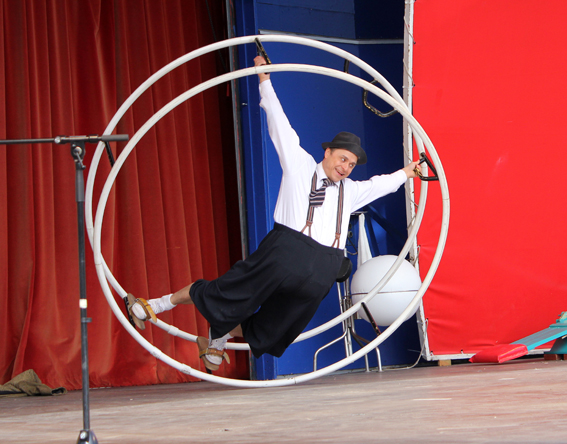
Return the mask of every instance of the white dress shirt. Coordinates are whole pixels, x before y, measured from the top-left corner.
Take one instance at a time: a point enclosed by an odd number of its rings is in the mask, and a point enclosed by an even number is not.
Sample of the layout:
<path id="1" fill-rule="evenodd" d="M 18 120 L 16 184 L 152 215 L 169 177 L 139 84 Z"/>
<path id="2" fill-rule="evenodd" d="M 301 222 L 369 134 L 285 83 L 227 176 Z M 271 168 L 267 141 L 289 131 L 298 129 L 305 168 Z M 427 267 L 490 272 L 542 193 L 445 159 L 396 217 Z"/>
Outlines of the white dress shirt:
<path id="1" fill-rule="evenodd" d="M 327 178 L 321 163 L 316 163 L 313 157 L 300 146 L 299 138 L 288 121 L 270 80 L 265 80 L 260 85 L 261 106 L 266 113 L 270 136 L 278 154 L 283 173 L 274 215 L 274 221 L 300 232 L 306 224 L 313 173 L 317 172 L 317 188 L 321 187 L 323 179 Z M 344 179 L 344 205 L 339 248 L 344 248 L 346 243 L 350 214 L 378 198 L 396 191 L 408 179 L 406 174 L 402 169 L 392 174 L 375 176 L 366 181 L 354 181 L 348 178 Z M 313 223 L 311 229 L 311 237 L 322 245 L 333 246 L 336 230 L 339 182 L 326 188 L 325 199 L 321 206 L 314 209 Z"/>

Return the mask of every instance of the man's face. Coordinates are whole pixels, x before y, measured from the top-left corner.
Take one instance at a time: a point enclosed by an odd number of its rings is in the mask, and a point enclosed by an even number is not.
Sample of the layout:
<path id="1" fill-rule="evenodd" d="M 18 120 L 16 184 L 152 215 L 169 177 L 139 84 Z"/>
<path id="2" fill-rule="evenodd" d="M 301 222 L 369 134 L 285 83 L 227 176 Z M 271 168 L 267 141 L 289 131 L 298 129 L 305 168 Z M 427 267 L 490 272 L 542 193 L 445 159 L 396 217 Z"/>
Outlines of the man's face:
<path id="1" fill-rule="evenodd" d="M 353 153 L 347 150 L 339 148 L 332 149 L 328 147 L 325 152 L 325 156 L 322 162 L 322 166 L 328 178 L 335 182 L 348 177 L 356 165 L 358 160 L 357 156 Z"/>

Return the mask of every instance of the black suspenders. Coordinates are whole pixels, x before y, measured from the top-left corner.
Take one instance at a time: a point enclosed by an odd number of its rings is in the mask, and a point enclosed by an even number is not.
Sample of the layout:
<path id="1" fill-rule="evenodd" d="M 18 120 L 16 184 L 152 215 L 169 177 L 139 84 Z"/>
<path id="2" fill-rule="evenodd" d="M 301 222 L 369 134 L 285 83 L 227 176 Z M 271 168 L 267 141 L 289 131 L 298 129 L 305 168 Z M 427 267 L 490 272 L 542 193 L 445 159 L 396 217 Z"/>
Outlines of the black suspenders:
<path id="1" fill-rule="evenodd" d="M 339 248 L 342 222 L 342 218 L 344 205 L 344 184 L 341 179 L 339 187 L 337 214 L 336 228 L 335 239 L 332 245 L 334 247 Z M 301 231 L 302 234 L 307 228 L 308 230 L 307 236 L 311 237 L 311 228 L 313 221 L 313 217 L 315 208 L 311 203 L 309 207 L 305 226 Z M 313 176 L 312 181 L 311 192 L 314 192 L 316 190 L 317 178 L 317 173 L 315 172 Z"/>

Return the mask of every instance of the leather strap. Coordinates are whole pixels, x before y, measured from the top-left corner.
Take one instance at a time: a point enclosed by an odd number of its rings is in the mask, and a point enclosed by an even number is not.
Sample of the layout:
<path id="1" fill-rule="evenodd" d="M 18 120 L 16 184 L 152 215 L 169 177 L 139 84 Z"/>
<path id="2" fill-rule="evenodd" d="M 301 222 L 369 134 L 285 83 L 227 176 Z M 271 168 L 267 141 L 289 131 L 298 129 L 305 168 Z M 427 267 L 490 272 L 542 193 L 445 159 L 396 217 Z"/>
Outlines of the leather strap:
<path id="1" fill-rule="evenodd" d="M 201 358 L 205 356 L 206 355 L 215 355 L 220 357 L 226 360 L 228 364 L 230 364 L 230 360 L 228 355 L 226 352 L 213 348 L 208 348 L 201 350 L 199 353 L 199 358 Z"/>
<path id="2" fill-rule="evenodd" d="M 202 358 L 207 355 L 214 355 L 219 356 L 227 361 L 228 364 L 230 364 L 230 360 L 228 355 L 226 352 L 219 350 L 215 348 L 208 348 L 209 341 L 207 338 L 200 336 L 196 340 L 199 351 L 199 358 Z"/>
<path id="3" fill-rule="evenodd" d="M 308 236 L 312 238 L 311 232 L 311 228 L 313 221 L 314 210 L 314 206 L 310 203 L 307 216 L 306 223 L 306 224 L 302 230 L 301 231 L 302 234 L 304 232 L 307 227 L 308 229 Z M 316 190 L 317 178 L 317 174 L 315 170 L 313 177 L 312 176 L 311 193 L 312 193 Z"/>
<path id="4" fill-rule="evenodd" d="M 335 240 L 331 246 L 334 247 L 339 248 L 340 239 L 342 223 L 342 219 L 344 203 L 344 184 L 341 180 L 339 188 L 339 195 L 337 209 L 337 220 L 336 229 Z"/>

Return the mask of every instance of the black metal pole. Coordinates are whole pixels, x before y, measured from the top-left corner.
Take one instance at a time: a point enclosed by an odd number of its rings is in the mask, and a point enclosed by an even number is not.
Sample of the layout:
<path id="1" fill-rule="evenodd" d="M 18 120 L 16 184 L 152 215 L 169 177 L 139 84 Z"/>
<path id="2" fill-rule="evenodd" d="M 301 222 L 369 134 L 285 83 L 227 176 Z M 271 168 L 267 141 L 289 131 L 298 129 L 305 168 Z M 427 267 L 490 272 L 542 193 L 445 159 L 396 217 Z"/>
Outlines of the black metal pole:
<path id="1" fill-rule="evenodd" d="M 87 315 L 86 274 L 85 245 L 85 212 L 84 207 L 85 201 L 84 178 L 83 170 L 85 169 L 83 162 L 85 154 L 85 143 L 92 143 L 105 142 L 108 150 L 108 142 L 115 141 L 128 141 L 128 135 L 92 135 L 88 136 L 58 136 L 54 138 L 0 140 L 0 144 L 33 144 L 40 143 L 71 144 L 71 155 L 74 160 L 76 168 L 75 179 L 78 231 L 79 255 L 80 299 L 81 347 L 82 377 L 83 411 L 83 427 L 77 440 L 77 444 L 98 444 L 94 431 L 90 430 L 89 376 L 88 351 L 88 337 L 87 324 L 91 322 Z"/>
<path id="2" fill-rule="evenodd" d="M 0 144 L 25 144 L 48 143 L 62 144 L 80 142 L 97 143 L 101 141 L 103 142 L 120 141 L 128 141 L 128 135 L 104 135 L 102 136 L 94 135 L 88 136 L 58 136 L 54 138 L 19 139 L 0 140 Z"/>
<path id="3" fill-rule="evenodd" d="M 236 80 L 231 80 L 233 124 L 233 128 L 235 144 L 235 154 L 237 174 L 237 185 L 239 204 L 240 229 L 242 260 L 248 256 L 249 250 L 247 231 L 246 192 L 244 180 L 243 154 L 241 125 L 240 94 L 238 84 Z M 226 0 L 227 24 L 227 28 L 228 38 L 233 38 L 235 34 L 234 12 L 232 2 Z M 229 48 L 229 54 L 230 72 L 234 71 L 238 65 L 236 48 L 233 46 Z"/>
<path id="4" fill-rule="evenodd" d="M 83 428 L 80 433 L 76 444 L 94 444 L 98 442 L 94 433 L 90 428 L 89 373 L 88 346 L 88 335 L 87 324 L 92 321 L 87 315 L 86 272 L 85 247 L 85 226 L 84 205 L 85 201 L 84 186 L 84 176 L 83 171 L 85 167 L 82 161 L 85 153 L 85 146 L 84 141 L 71 143 L 71 154 L 74 159 L 76 170 L 75 178 L 78 229 L 79 261 L 80 293 L 81 348 L 82 376 L 83 412 Z"/>

